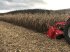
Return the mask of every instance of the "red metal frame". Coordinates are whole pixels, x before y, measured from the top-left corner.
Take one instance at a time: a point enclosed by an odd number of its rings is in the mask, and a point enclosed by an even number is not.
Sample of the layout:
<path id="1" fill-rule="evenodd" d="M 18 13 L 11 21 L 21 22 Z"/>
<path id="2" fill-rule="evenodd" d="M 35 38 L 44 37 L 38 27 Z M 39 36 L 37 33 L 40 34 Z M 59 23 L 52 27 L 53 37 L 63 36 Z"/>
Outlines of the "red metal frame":
<path id="1" fill-rule="evenodd" d="M 49 28 L 47 32 L 44 33 L 48 36 L 48 37 L 52 39 L 56 39 L 57 36 L 61 35 L 65 34 L 64 33 L 62 29 L 63 29 L 66 23 L 67 22 L 57 22 L 57 23 L 50 27 Z"/>

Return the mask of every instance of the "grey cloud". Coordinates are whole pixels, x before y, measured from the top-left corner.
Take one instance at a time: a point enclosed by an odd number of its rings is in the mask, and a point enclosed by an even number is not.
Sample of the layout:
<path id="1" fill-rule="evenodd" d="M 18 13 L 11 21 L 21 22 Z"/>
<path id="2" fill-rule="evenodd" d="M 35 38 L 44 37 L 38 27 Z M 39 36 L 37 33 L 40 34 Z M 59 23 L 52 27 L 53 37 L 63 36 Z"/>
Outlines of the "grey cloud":
<path id="1" fill-rule="evenodd" d="M 44 3 L 44 1 L 42 0 L 1 0 L 0 3 L 0 10 L 5 10 L 18 9 L 27 9 L 32 7 L 33 6 L 35 5 L 33 4 L 40 3 Z"/>
<path id="2" fill-rule="evenodd" d="M 36 2 L 41 3 L 45 2 L 42 0 L 7 0 L 5 1 L 14 2 L 18 2 L 29 3 L 34 2 L 35 3 Z"/>
<path id="3" fill-rule="evenodd" d="M 14 0 L 5 0 L 11 2 Z"/>

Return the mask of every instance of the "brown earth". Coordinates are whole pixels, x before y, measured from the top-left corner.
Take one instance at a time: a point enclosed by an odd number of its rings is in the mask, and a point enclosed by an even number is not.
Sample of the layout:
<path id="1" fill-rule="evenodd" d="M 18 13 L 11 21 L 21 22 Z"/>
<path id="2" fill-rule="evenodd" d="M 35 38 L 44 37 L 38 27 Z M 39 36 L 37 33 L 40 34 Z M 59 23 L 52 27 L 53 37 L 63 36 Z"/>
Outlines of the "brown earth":
<path id="1" fill-rule="evenodd" d="M 70 52 L 70 45 L 68 45 L 64 39 L 60 40 L 52 40 L 48 38 L 48 37 L 43 34 L 36 32 L 33 31 L 25 28 L 23 27 L 17 26 L 6 22 L 0 21 L 0 52 Z"/>

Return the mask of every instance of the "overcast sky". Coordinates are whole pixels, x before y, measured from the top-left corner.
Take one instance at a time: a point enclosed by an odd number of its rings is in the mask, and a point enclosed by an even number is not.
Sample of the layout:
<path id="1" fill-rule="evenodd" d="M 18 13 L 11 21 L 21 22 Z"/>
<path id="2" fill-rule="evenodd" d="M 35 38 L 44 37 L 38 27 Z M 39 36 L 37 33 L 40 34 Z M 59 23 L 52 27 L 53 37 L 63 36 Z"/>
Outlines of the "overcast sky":
<path id="1" fill-rule="evenodd" d="M 70 8 L 69 4 L 70 6 L 70 0 L 0 0 L 0 13 L 3 12 L 7 12 L 13 10 L 19 10 L 23 9 L 21 10 L 26 9 L 37 9 L 35 8 L 40 9 L 47 9 L 51 10 L 52 8 L 52 10 L 65 9 Z"/>

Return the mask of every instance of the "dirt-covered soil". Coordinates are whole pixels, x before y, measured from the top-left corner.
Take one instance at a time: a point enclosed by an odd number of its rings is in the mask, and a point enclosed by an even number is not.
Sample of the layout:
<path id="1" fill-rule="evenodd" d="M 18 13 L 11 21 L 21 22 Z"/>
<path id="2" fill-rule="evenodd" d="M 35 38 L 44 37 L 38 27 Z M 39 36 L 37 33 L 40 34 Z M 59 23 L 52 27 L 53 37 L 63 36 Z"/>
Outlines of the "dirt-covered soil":
<path id="1" fill-rule="evenodd" d="M 46 35 L 36 32 L 33 31 L 25 28 L 23 27 L 18 26 L 5 22 L 0 21 L 0 52 L 70 52 L 70 45 L 68 45 L 64 39 L 60 40 L 53 40 L 49 39 Z"/>

